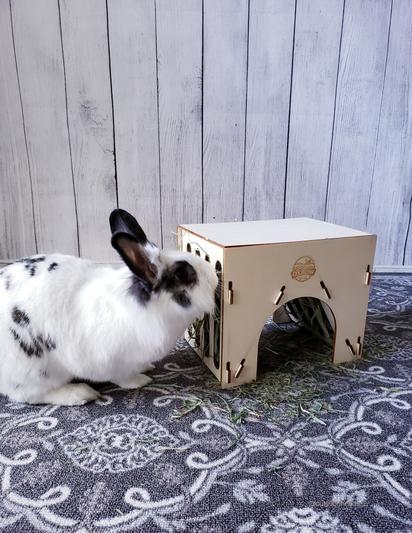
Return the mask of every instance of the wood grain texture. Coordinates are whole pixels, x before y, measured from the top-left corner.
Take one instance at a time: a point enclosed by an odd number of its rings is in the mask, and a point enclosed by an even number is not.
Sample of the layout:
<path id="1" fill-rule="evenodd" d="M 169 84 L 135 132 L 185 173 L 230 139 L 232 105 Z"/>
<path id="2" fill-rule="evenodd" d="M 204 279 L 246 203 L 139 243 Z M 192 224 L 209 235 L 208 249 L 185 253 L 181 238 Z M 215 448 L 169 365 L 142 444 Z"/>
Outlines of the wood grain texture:
<path id="1" fill-rule="evenodd" d="M 202 60 L 202 0 L 157 0 L 157 38 L 159 97 L 160 163 L 161 177 L 161 200 L 163 239 L 164 246 L 175 248 L 177 244 L 176 235 L 178 222 L 191 220 L 199 223 L 202 218 L 202 134 L 201 109 L 202 101 L 201 82 Z"/>
<path id="2" fill-rule="evenodd" d="M 33 223 L 33 214 L 29 167 L 25 141 L 24 125 L 19 93 L 18 78 L 14 55 L 10 10 L 8 1 L 1 1 L 0 7 L 0 162 L 0 257 L 6 259 L 14 259 L 36 252 L 35 234 Z"/>
<path id="3" fill-rule="evenodd" d="M 100 0 L 60 0 L 63 51 L 65 63 L 69 129 L 77 205 L 79 233 L 80 254 L 91 259 L 109 260 L 116 257 L 110 245 L 109 214 L 116 205 L 116 192 L 113 137 L 113 127 L 106 20 L 106 5 Z"/>
<path id="4" fill-rule="evenodd" d="M 343 11 L 343 0 L 300 0 L 297 5 L 292 89 L 290 121 L 285 213 L 286 217 L 295 217 L 306 216 L 320 219 L 324 218 L 334 111 L 336 82 Z"/>
<path id="5" fill-rule="evenodd" d="M 366 227 L 367 212 L 372 176 L 386 59 L 387 45 L 391 6 L 391 1 L 359 0 L 346 0 L 338 81 L 335 117 L 335 123 L 330 170 L 326 217 L 328 221 L 350 226 L 358 229 Z"/>
<path id="6" fill-rule="evenodd" d="M 250 8 L 248 76 L 245 171 L 244 220 L 272 218 L 279 218 L 283 216 L 289 106 L 295 4 L 289 0 L 251 0 Z"/>
<path id="7" fill-rule="evenodd" d="M 155 9 L 155 0 L 108 0 L 109 36 L 115 125 L 116 158 L 119 206 L 134 213 L 152 241 L 161 244 L 158 125 L 157 94 Z"/>
<path id="8" fill-rule="evenodd" d="M 386 73 L 384 85 L 380 122 L 367 224 L 368 230 L 378 233 L 378 250 L 376 260 L 377 264 L 402 264 L 405 249 L 405 264 L 410 264 L 412 260 L 410 244 L 405 247 L 410 216 L 410 206 L 412 191 L 412 152 L 411 148 L 412 130 L 412 89 L 411 85 L 412 73 L 412 0 L 401 0 L 393 3 L 391 26 Z"/>
<path id="9" fill-rule="evenodd" d="M 204 222 L 242 220 L 243 211 L 244 155 L 245 131 L 247 50 L 248 38 L 248 0 L 207 0 L 204 4 L 204 35 L 203 130 L 204 146 L 203 150 Z"/>
<path id="10" fill-rule="evenodd" d="M 0 243 L 0 260 L 6 261 L 29 253 L 56 251 L 78 254 L 103 262 L 116 258 L 108 244 L 107 214 L 117 203 L 135 214 L 152 241 L 174 248 L 176 224 L 299 216 L 322 218 L 379 234 L 376 263 L 383 265 L 412 265 L 412 120 L 410 115 L 412 75 L 412 0 L 39 0 L 35 1 L 13 0 L 0 1 Z"/>
<path id="11" fill-rule="evenodd" d="M 13 0 L 12 7 L 15 42 L 30 165 L 33 185 L 34 209 L 39 252 L 49 252 L 58 251 L 63 253 L 78 254 L 77 222 L 67 123 L 65 96 L 65 83 L 60 33 L 58 3 L 53 0 L 39 0 L 35 2 L 27 2 L 23 0 Z"/>

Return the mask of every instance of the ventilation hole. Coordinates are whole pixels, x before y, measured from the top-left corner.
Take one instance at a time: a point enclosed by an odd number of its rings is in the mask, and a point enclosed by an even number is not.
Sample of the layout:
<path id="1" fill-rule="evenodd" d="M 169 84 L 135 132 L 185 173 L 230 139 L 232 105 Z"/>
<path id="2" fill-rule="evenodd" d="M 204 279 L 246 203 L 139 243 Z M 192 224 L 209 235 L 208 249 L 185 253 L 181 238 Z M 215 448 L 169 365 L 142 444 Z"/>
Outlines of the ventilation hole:
<path id="1" fill-rule="evenodd" d="M 328 289 L 323 281 L 320 281 L 320 285 L 322 289 L 325 293 L 328 299 L 331 299 L 331 297 L 330 293 Z"/>
<path id="2" fill-rule="evenodd" d="M 286 324 L 291 321 L 299 327 L 303 327 L 311 332 L 314 337 L 321 338 L 332 347 L 335 334 L 335 323 L 333 315 L 330 310 L 329 306 L 321 300 L 309 297 L 302 297 L 287 302 L 284 306 L 284 310 L 286 311 L 286 315 L 279 312 L 277 321 L 274 316 L 273 320 L 279 324 Z"/>
<path id="3" fill-rule="evenodd" d="M 240 362 L 240 363 L 234 375 L 235 379 L 237 379 L 243 370 L 245 363 L 245 358 L 243 358 Z"/>
<path id="4" fill-rule="evenodd" d="M 205 357 L 209 357 L 210 343 L 210 317 L 209 313 L 204 315 L 203 328 L 203 347 L 202 345 L 203 352 L 203 356 Z"/>
<path id="5" fill-rule="evenodd" d="M 205 261 L 210 263 L 210 259 L 209 255 L 205 255 Z"/>
<path id="6" fill-rule="evenodd" d="M 201 251 L 197 249 L 195 252 L 196 255 L 199 256 L 201 255 L 200 252 Z"/>
<path id="7" fill-rule="evenodd" d="M 215 368 L 218 369 L 220 368 L 220 325 L 216 320 L 215 323 L 214 337 L 213 356 L 213 360 Z"/>
<path id="8" fill-rule="evenodd" d="M 233 285 L 232 281 L 229 281 L 228 284 L 228 301 L 229 305 L 232 305 L 233 303 L 233 288 L 232 290 Z"/>
<path id="9" fill-rule="evenodd" d="M 217 261 L 215 264 L 215 268 L 216 272 L 220 273 L 221 271 L 222 273 L 222 266 L 220 262 L 221 261 Z"/>
<path id="10" fill-rule="evenodd" d="M 218 369 L 220 368 L 220 353 L 221 321 L 222 294 L 221 269 L 221 265 L 219 261 L 216 264 L 216 271 L 218 279 L 218 284 L 215 291 L 215 310 L 213 318 L 214 322 L 213 350 L 213 359 L 215 368 Z"/>
<path id="11" fill-rule="evenodd" d="M 190 243 L 187 243 L 187 244 L 186 248 L 187 252 L 191 253 L 191 247 Z"/>
<path id="12" fill-rule="evenodd" d="M 350 339 L 345 339 L 345 342 L 349 349 L 352 355 L 355 355 L 355 351 L 352 345 L 349 340 Z"/>

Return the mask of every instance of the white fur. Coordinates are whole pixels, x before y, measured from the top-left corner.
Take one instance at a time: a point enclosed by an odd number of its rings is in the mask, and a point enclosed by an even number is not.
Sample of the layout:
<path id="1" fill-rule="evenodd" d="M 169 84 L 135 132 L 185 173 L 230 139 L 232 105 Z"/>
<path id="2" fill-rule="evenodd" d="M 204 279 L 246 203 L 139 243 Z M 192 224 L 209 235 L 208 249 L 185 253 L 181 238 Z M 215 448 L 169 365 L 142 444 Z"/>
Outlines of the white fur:
<path id="1" fill-rule="evenodd" d="M 142 304 L 129 290 L 133 274 L 125 267 L 118 269 L 94 264 L 87 260 L 56 254 L 49 255 L 44 262 L 38 263 L 36 275 L 31 277 L 22 263 L 15 263 L 5 268 L 0 279 L 0 392 L 15 401 L 72 405 L 85 403 L 98 397 L 98 393 L 83 383 L 68 385 L 73 378 L 95 381 L 110 381 L 127 388 L 138 388 L 148 383 L 151 379 L 141 374 L 154 362 L 164 357 L 193 320 L 206 312 L 213 313 L 217 277 L 212 266 L 201 258 L 188 253 L 159 251 L 155 246 L 146 245 L 147 253 L 160 272 L 177 260 L 186 260 L 196 269 L 199 283 L 187 291 L 193 304 L 185 309 L 173 300 L 170 293 L 163 290 L 154 293 L 146 304 Z M 56 343 L 56 348 L 39 357 L 26 355 L 12 334 L 12 310 L 17 306 L 28 314 L 32 330 L 51 337 Z M 47 270 L 53 261 L 59 265 L 52 273 Z M 10 273 L 10 290 L 5 289 L 5 279 Z"/>

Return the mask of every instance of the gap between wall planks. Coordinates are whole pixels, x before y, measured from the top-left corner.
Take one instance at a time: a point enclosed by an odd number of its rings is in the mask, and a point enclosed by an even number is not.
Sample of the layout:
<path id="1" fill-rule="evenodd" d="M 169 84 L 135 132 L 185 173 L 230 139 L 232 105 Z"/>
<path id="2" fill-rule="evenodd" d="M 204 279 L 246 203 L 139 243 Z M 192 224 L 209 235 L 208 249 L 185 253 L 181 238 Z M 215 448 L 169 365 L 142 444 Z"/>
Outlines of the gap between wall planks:
<path id="1" fill-rule="evenodd" d="M 79 236 L 80 255 L 94 259 L 110 259 L 116 257 L 109 244 L 110 234 L 107 214 L 116 206 L 116 188 L 114 167 L 113 124 L 109 74 L 109 63 L 106 24 L 106 6 L 101 0 L 59 0 L 61 21 L 62 39 L 67 95 L 67 106 L 71 153 L 76 199 Z M 81 41 L 82 47 L 77 46 Z"/>
<path id="2" fill-rule="evenodd" d="M 202 45 L 202 0 L 156 0 L 157 40 L 159 135 L 160 143 L 161 203 L 163 242 L 164 247 L 176 247 L 176 234 L 177 220 L 187 220 L 202 221 Z"/>
<path id="3" fill-rule="evenodd" d="M 326 199 L 337 75 L 344 4 L 344 0 L 313 0 L 297 2 L 294 56 L 294 68 L 291 98 L 291 107 L 287 175 L 285 216 L 290 217 L 308 216 L 319 219 L 324 219 Z M 300 201 L 303 196 L 306 202 Z"/>
<path id="4" fill-rule="evenodd" d="M 204 222 L 242 220 L 243 208 L 244 157 L 245 139 L 245 123 L 247 72 L 248 29 L 249 25 L 248 0 L 206 0 L 204 4 L 204 53 L 203 112 L 204 160 L 203 164 L 204 200 Z"/>
<path id="5" fill-rule="evenodd" d="M 278 217 L 304 215 L 322 218 L 379 233 L 377 259 L 378 264 L 411 264 L 411 181 L 410 54 L 411 0 L 228 0 L 223 3 L 217 0 L 82 0 L 39 0 L 35 3 L 13 0 L 0 3 L 3 52 L 0 62 L 1 129 L 0 146 L 1 175 L 0 258 L 17 258 L 38 251 L 64 251 L 103 261 L 113 258 L 108 242 L 107 211 L 118 204 L 137 214 L 152 241 L 173 246 L 176 223 Z"/>
<path id="6" fill-rule="evenodd" d="M 19 87 L 14 53 L 13 38 L 9 3 L 2 1 L 0 5 L 0 45 L 1 49 L 0 60 L 0 151 L 1 155 L 0 164 L 0 258 L 23 256 L 27 250 L 36 251 L 36 247 L 31 188 L 31 179 L 26 146 L 24 118 L 22 112 Z"/>
<path id="7" fill-rule="evenodd" d="M 368 201 L 373 171 L 373 164 L 379 124 L 379 117 L 386 66 L 388 32 L 390 28 L 391 8 L 391 1 L 357 0 L 346 0 L 343 27 L 335 115 L 335 122 L 328 189 L 326 217 L 329 221 L 355 227 L 366 227 Z"/>
<path id="8" fill-rule="evenodd" d="M 160 218 L 160 184 L 158 124 L 155 0 L 107 0 L 108 16 L 108 31 L 111 66 L 111 76 L 113 95 L 114 125 L 119 206 L 137 215 L 142 226 L 153 241 L 160 244 L 162 240 Z"/>
<path id="9" fill-rule="evenodd" d="M 245 158 L 244 220 L 282 218 L 284 206 L 285 172 L 290 90 L 294 26 L 295 2 L 287 0 L 251 0 L 250 5 L 247 101 L 247 112 Z"/>
<path id="10" fill-rule="evenodd" d="M 78 237 L 74 187 L 68 131 L 65 96 L 65 80 L 61 41 L 58 3 L 54 0 L 39 0 L 35 2 L 27 2 L 23 0 L 14 0 L 11 4 L 15 48 L 24 118 L 29 164 L 32 180 L 34 213 L 38 250 L 42 252 L 50 252 L 58 250 L 63 253 L 78 254 Z M 34 253 L 34 249 L 28 249 L 26 253 Z M 22 153 L 22 157 L 28 157 Z"/>
<path id="11" fill-rule="evenodd" d="M 393 4 L 390 34 L 388 44 L 388 59 L 381 106 L 381 118 L 375 156 L 374 171 L 368 210 L 367 228 L 377 233 L 386 245 L 378 251 L 376 260 L 382 264 L 412 264 L 412 246 L 410 224 L 411 211 L 407 201 L 412 202 L 412 151 L 411 147 L 412 129 L 412 89 L 411 85 L 412 71 L 412 0 L 397 0 Z M 383 206 L 381 198 L 386 199 Z M 405 243 L 404 248 L 398 243 Z"/>

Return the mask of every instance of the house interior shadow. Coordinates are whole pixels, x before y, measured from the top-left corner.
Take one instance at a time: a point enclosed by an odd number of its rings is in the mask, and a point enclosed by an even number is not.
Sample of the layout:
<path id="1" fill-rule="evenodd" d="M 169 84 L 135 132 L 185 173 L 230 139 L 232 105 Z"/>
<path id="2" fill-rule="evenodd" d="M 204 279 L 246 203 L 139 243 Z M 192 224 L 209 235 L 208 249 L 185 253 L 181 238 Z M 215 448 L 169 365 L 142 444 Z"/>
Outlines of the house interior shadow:
<path id="1" fill-rule="evenodd" d="M 258 377 L 263 377 L 267 372 L 279 370 L 287 365 L 292 372 L 294 366 L 300 367 L 301 363 L 309 361 L 315 365 L 319 364 L 332 363 L 333 348 L 335 329 L 335 322 L 332 314 L 326 303 L 315 298 L 299 298 L 288 302 L 278 309 L 274 316 L 270 316 L 263 327 L 259 340 L 258 355 Z"/>

